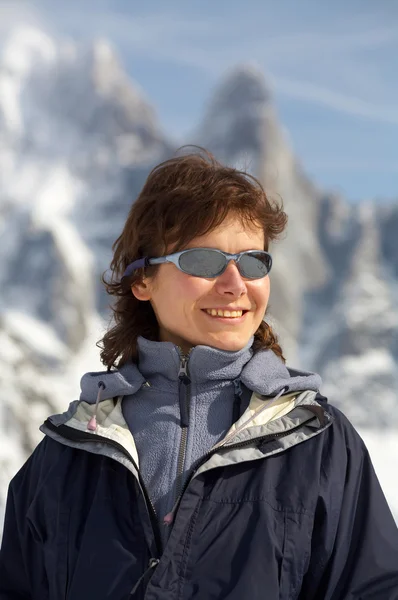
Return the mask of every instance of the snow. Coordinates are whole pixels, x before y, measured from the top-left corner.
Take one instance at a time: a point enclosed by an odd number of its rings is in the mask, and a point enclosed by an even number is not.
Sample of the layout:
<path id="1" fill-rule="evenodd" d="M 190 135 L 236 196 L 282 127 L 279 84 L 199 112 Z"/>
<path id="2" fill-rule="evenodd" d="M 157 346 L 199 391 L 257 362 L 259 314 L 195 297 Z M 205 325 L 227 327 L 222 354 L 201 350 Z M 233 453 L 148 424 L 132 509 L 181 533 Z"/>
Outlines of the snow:
<path id="1" fill-rule="evenodd" d="M 44 64 L 48 65 L 53 63 L 56 57 L 56 48 L 50 37 L 35 28 L 25 26 L 17 28 L 10 33 L 3 45 L 0 66 L 1 77 L 0 82 L 0 107 L 4 114 L 8 129 L 15 134 L 22 134 L 24 123 L 21 108 L 21 95 L 27 78 L 33 70 Z"/>
<path id="2" fill-rule="evenodd" d="M 326 395 L 330 401 L 341 409 L 352 422 L 356 426 L 364 428 L 373 427 L 379 427 L 381 431 L 387 431 L 393 427 L 398 427 L 397 400 L 398 383 L 396 365 L 387 354 L 380 350 L 365 355 L 363 364 L 360 357 L 343 357 L 329 362 L 323 373 L 324 381 L 321 392 Z M 381 365 L 381 369 L 377 369 L 377 365 Z"/>
<path id="3" fill-rule="evenodd" d="M 383 431 L 373 429 L 359 428 L 359 432 L 369 451 L 374 467 L 391 510 L 398 524 L 398 429 L 387 430 Z"/>
<path id="4" fill-rule="evenodd" d="M 106 302 L 99 292 L 99 274 L 107 268 L 112 243 L 120 233 L 128 207 L 144 181 L 146 171 L 175 151 L 163 135 L 152 107 L 139 87 L 129 80 L 108 40 L 99 40 L 90 47 L 66 40 L 56 40 L 42 31 L 27 27 L 11 31 L 0 50 L 0 281 L 2 296 L 0 320 L 0 438 L 0 514 L 7 482 L 40 439 L 39 425 L 51 413 L 63 411 L 79 393 L 79 380 L 84 371 L 102 370 L 96 341 L 101 338 L 106 323 L 96 310 Z M 218 158 L 257 171 L 271 197 L 281 196 L 289 216 L 288 236 L 273 247 L 275 266 L 272 275 L 271 320 L 281 335 L 282 345 L 295 367 L 294 357 L 298 339 L 304 369 L 320 370 L 325 382 L 323 392 L 345 412 L 364 437 L 394 514 L 398 516 L 398 495 L 393 474 L 397 472 L 398 308 L 397 205 L 383 215 L 371 204 L 353 212 L 343 198 L 328 197 L 327 210 L 323 211 L 324 194 L 316 190 L 303 174 L 277 118 L 268 86 L 258 70 L 244 67 L 231 72 L 219 88 L 195 139 L 187 140 L 215 150 Z"/>
<path id="5" fill-rule="evenodd" d="M 114 59 L 115 52 L 110 43 L 106 38 L 100 38 L 95 41 L 93 48 L 93 54 L 96 60 L 101 63 L 112 63 Z"/>
<path id="6" fill-rule="evenodd" d="M 0 333 L 0 362 L 3 364 L 7 364 L 12 365 L 16 363 L 22 359 L 23 353 L 17 342 L 14 340 L 12 340 L 9 334 L 2 331 Z"/>
<path id="7" fill-rule="evenodd" d="M 16 27 L 12 30 L 4 43 L 2 50 L 2 60 L 9 70 L 18 75 L 22 78 L 27 76 L 38 63 L 53 64 L 57 56 L 56 47 L 52 39 L 44 32 L 34 27 L 25 26 Z"/>
<path id="8" fill-rule="evenodd" d="M 63 257 L 64 263 L 70 274 L 73 274 L 74 279 L 80 286 L 81 292 L 86 291 L 86 294 L 89 295 L 89 289 L 84 288 L 93 288 L 90 278 L 92 279 L 94 263 L 92 253 L 83 242 L 76 229 L 71 222 L 65 219 L 59 218 L 54 221 L 53 233 L 58 248 Z"/>
<path id="9" fill-rule="evenodd" d="M 25 345 L 35 354 L 52 359 L 56 357 L 61 360 L 66 358 L 67 353 L 67 349 L 65 345 L 56 335 L 51 327 L 47 326 L 42 322 L 32 317 L 26 313 L 9 310 L 2 315 L 3 323 L 4 328 L 12 338 Z"/>
<path id="10" fill-rule="evenodd" d="M 13 77 L 3 75 L 0 82 L 0 107 L 9 130 L 14 133 L 20 133 L 22 129 L 22 117 L 19 108 L 19 102 L 18 102 L 20 91 L 20 85 Z"/>
<path id="11" fill-rule="evenodd" d="M 35 197 L 34 220 L 39 223 L 45 223 L 56 216 L 63 215 L 67 216 L 73 207 L 78 196 L 82 188 L 77 178 L 72 175 L 66 164 L 58 163 L 48 172 L 46 172 L 46 178 L 41 183 L 41 187 L 37 192 Z"/>
<path id="12" fill-rule="evenodd" d="M 348 374 L 350 378 L 355 379 L 362 378 L 366 372 L 366 377 L 370 379 L 375 376 L 379 375 L 392 373 L 396 367 L 395 362 L 389 352 L 383 348 L 374 348 L 360 355 L 346 356 L 344 358 L 340 363 L 341 369 Z"/>

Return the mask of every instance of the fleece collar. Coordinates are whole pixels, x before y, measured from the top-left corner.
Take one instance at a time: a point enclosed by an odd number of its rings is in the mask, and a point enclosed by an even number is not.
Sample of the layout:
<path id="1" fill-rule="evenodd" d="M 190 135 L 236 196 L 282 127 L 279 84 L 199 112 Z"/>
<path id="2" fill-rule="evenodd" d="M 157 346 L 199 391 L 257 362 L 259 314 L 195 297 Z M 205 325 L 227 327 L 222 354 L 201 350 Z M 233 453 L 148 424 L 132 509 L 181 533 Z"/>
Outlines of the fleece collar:
<path id="1" fill-rule="evenodd" d="M 218 381 L 239 379 L 249 390 L 263 396 L 272 397 L 282 392 L 297 392 L 307 390 L 318 392 L 322 380 L 317 374 L 287 368 L 281 359 L 271 350 L 252 351 L 252 338 L 248 345 L 238 352 L 228 352 L 205 346 L 195 346 L 188 356 L 188 368 L 191 379 L 200 385 L 213 385 Z M 91 403 L 95 402 L 100 382 L 104 384 L 103 398 L 133 395 L 148 381 L 159 386 L 174 386 L 178 379 L 181 356 L 180 348 L 170 342 L 159 342 L 138 338 L 139 357 L 138 364 L 130 362 L 113 371 L 91 372 L 85 374 L 81 380 L 81 400 Z"/>

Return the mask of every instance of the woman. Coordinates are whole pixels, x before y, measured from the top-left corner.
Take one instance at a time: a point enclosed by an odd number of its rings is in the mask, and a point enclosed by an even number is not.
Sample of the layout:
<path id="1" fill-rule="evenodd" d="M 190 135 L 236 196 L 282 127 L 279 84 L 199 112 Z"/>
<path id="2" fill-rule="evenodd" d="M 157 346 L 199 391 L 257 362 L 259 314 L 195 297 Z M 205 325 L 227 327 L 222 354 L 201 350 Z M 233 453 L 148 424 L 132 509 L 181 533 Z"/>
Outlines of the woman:
<path id="1" fill-rule="evenodd" d="M 73 402 L 65 414 L 50 417 L 41 428 L 46 436 L 10 485 L 0 566 L 0 599 L 62 599 L 235 600 L 287 600 L 398 599 L 398 532 L 361 439 L 344 416 L 320 395 L 318 375 L 288 369 L 274 333 L 263 320 L 269 298 L 270 244 L 284 229 L 287 217 L 279 205 L 270 203 L 257 179 L 218 164 L 210 155 L 193 155 L 170 159 L 153 170 L 130 211 L 123 232 L 115 243 L 108 292 L 115 296 L 114 324 L 102 340 L 102 359 L 108 371 L 84 375 L 80 401 Z"/>

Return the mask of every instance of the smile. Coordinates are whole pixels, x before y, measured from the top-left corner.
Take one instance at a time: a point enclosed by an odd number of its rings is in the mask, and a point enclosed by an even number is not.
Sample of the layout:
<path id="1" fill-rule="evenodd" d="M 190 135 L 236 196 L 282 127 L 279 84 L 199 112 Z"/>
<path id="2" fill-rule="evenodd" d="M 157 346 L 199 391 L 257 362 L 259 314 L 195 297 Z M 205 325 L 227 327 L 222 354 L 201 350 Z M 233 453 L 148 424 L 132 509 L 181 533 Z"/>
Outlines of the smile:
<path id="1" fill-rule="evenodd" d="M 246 321 L 247 316 L 250 311 L 248 310 L 239 310 L 231 311 L 233 310 L 211 309 L 202 309 L 202 311 L 206 316 L 205 318 L 211 319 L 213 323 L 226 326 L 238 326 Z"/>
<path id="2" fill-rule="evenodd" d="M 231 311 L 227 310 L 215 309 L 206 309 L 207 314 L 208 314 L 212 316 L 216 316 L 228 318 L 233 318 L 242 317 L 243 311 L 241 310 Z"/>

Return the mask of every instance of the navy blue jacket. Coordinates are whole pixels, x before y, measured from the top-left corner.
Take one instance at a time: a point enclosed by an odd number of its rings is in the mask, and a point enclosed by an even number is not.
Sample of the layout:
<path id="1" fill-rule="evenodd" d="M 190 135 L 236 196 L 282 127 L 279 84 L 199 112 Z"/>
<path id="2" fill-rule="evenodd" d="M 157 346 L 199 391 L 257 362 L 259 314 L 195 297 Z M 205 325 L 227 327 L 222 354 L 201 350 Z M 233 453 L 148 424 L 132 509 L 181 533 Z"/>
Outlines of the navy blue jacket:
<path id="1" fill-rule="evenodd" d="M 96 433 L 87 431 L 81 423 L 90 417 L 89 407 L 76 402 L 62 418 L 47 419 L 44 430 L 47 435 L 10 484 L 2 549 L 0 555 L 0 600 L 189 600 L 398 600 L 398 531 L 381 490 L 365 446 L 346 418 L 336 409 L 315 397 L 316 393 L 303 392 L 295 401 L 295 407 L 286 415 L 270 423 L 245 426 L 202 460 L 185 488 L 174 514 L 174 522 L 166 548 L 162 548 L 159 526 L 135 462 L 122 422 L 119 401 L 105 400 L 100 418 L 115 419 L 118 438 L 100 424 Z"/>

